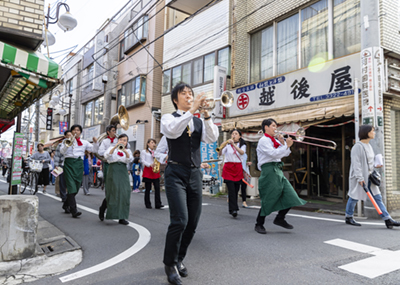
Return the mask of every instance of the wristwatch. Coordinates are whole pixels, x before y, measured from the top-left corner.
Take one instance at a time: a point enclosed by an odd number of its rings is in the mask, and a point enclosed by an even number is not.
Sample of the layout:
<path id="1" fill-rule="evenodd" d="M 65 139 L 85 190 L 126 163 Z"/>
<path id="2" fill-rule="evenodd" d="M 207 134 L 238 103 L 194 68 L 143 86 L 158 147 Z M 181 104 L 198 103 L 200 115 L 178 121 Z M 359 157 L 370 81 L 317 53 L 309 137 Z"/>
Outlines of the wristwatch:
<path id="1" fill-rule="evenodd" d="M 208 120 L 212 117 L 210 116 L 208 117 L 204 117 L 204 120 Z"/>

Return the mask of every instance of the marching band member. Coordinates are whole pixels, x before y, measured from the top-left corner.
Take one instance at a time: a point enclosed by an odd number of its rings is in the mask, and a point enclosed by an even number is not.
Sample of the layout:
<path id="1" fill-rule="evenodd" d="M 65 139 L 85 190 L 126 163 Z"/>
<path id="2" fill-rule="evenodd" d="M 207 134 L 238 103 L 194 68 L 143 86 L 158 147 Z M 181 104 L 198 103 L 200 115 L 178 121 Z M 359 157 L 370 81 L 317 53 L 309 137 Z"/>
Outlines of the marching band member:
<path id="1" fill-rule="evenodd" d="M 130 186 L 129 175 L 126 169 L 127 165 L 133 160 L 133 156 L 131 150 L 127 148 L 128 141 L 128 137 L 126 134 L 122 134 L 118 137 L 118 141 L 115 146 L 111 146 L 105 151 L 104 156 L 109 164 L 109 167 L 107 173 L 107 178 L 108 184 L 106 194 L 107 208 L 106 219 L 119 219 L 119 223 L 125 225 L 130 224 L 127 220 L 129 216 L 130 198 L 131 193 Z M 120 145 L 124 146 L 122 150 L 118 149 Z"/>
<path id="2" fill-rule="evenodd" d="M 235 129 L 231 131 L 231 139 L 228 140 L 228 144 L 220 150 L 219 155 L 224 155 L 224 164 L 222 172 L 222 177 L 228 189 L 229 212 L 233 217 L 237 217 L 237 213 L 239 210 L 237 203 L 238 195 L 243 177 L 242 157 L 246 152 L 246 145 L 239 130 Z"/>
<path id="3" fill-rule="evenodd" d="M 83 213 L 77 211 L 77 209 L 75 197 L 78 192 L 82 182 L 84 167 L 83 162 L 83 158 L 85 154 L 85 150 L 90 152 L 97 151 L 97 148 L 85 140 L 80 138 L 82 131 L 82 127 L 76 124 L 71 127 L 71 133 L 73 134 L 68 134 L 68 137 L 73 139 L 73 145 L 69 147 L 63 142 L 60 151 L 65 157 L 64 164 L 64 175 L 66 183 L 68 193 L 65 207 L 63 207 L 64 209 L 69 207 L 69 211 L 71 212 L 73 218 L 76 218 Z M 97 142 L 96 138 L 92 138 L 95 143 Z M 71 138 L 75 135 L 75 139 Z"/>
<path id="4" fill-rule="evenodd" d="M 261 208 L 256 220 L 255 231 L 261 234 L 267 234 L 264 227 L 265 217 L 275 211 L 279 211 L 277 216 L 274 220 L 274 224 L 290 230 L 294 227 L 286 222 L 285 217 L 290 208 L 294 206 L 304 205 L 307 201 L 300 199 L 290 183 L 283 174 L 282 169 L 283 165 L 281 159 L 290 155 L 290 148 L 294 142 L 290 137 L 285 140 L 280 135 L 277 142 L 274 136 L 276 132 L 277 124 L 275 120 L 271 119 L 267 119 L 262 122 L 262 129 L 265 135 L 259 140 L 257 148 L 258 167 L 261 171 L 261 175 L 259 179 L 259 189 L 261 200 Z"/>
<path id="5" fill-rule="evenodd" d="M 141 161 L 144 166 L 143 173 L 142 178 L 143 176 L 143 182 L 145 182 L 145 192 L 144 201 L 146 208 L 150 209 L 152 208 L 150 198 L 151 185 L 153 184 L 155 189 L 155 208 L 160 209 L 164 207 L 162 204 L 160 196 L 160 174 L 158 171 L 157 173 L 153 172 L 155 153 L 154 155 L 154 150 L 156 147 L 156 141 L 150 137 L 147 142 L 147 148 L 141 151 Z"/>
<path id="6" fill-rule="evenodd" d="M 199 94 L 193 101 L 193 91 L 189 85 L 182 83 L 178 83 L 173 89 L 171 95 L 171 99 L 174 106 L 177 111 L 172 114 L 165 114 L 161 120 L 161 131 L 167 139 L 169 152 L 168 155 L 168 164 L 164 173 L 165 177 L 165 186 L 170 212 L 170 224 L 167 231 L 163 262 L 168 281 L 173 284 L 183 284 L 180 276 L 185 277 L 188 275 L 187 269 L 182 262 L 187 252 L 188 247 L 194 235 L 200 217 L 202 201 L 202 174 L 200 168 L 201 161 L 200 150 L 200 142 L 211 143 L 215 142 L 219 135 L 217 126 L 213 124 L 208 111 L 204 111 L 204 119 L 200 119 L 192 115 L 205 103 L 205 98 L 204 94 Z"/>
<path id="7" fill-rule="evenodd" d="M 106 127 L 106 129 L 107 137 L 102 141 L 100 146 L 98 149 L 98 153 L 99 155 L 104 157 L 107 150 L 111 147 L 113 147 L 117 145 L 118 138 L 117 140 L 116 135 L 116 126 L 112 125 L 110 125 Z M 105 194 L 107 195 L 107 185 L 106 183 L 107 179 L 107 175 L 109 163 L 105 161 L 103 163 L 103 178 L 105 190 Z M 104 219 L 104 215 L 107 208 L 107 201 L 105 197 L 99 209 L 99 218 L 102 222 Z"/>
<path id="8" fill-rule="evenodd" d="M 165 164 L 167 163 L 168 155 L 168 144 L 167 140 L 165 136 L 163 136 L 160 141 L 156 148 L 155 153 L 155 157 L 161 164 Z"/>

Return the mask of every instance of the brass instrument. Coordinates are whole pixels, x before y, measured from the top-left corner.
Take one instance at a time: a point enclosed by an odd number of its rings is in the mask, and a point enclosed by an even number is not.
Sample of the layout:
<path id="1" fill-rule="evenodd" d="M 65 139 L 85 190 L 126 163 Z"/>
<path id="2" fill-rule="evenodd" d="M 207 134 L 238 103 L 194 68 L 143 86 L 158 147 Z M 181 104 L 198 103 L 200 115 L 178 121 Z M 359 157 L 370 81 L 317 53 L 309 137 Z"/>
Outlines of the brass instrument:
<path id="1" fill-rule="evenodd" d="M 118 144 L 117 147 L 118 151 L 123 151 L 125 148 L 126 147 L 122 144 Z"/>
<path id="2" fill-rule="evenodd" d="M 76 133 L 72 138 L 68 138 L 63 141 L 64 145 L 66 145 L 68 147 L 74 146 L 73 145 L 75 141 Z"/>
<path id="3" fill-rule="evenodd" d="M 214 109 L 215 107 L 215 103 L 218 101 L 220 101 L 222 106 L 226 108 L 230 108 L 233 105 L 234 101 L 234 96 L 232 92 L 228 91 L 224 91 L 221 95 L 221 97 L 219 98 L 206 98 L 203 105 L 198 108 L 201 110 L 205 110 L 210 111 Z M 187 102 L 192 102 L 195 100 L 193 99 L 192 99 Z"/>
<path id="4" fill-rule="evenodd" d="M 113 116 L 110 120 L 109 125 L 114 125 L 117 127 L 118 123 L 124 130 L 129 130 L 129 117 L 128 113 L 126 109 L 123 105 L 120 105 L 118 109 L 118 113 Z M 103 140 L 107 137 L 107 132 L 101 134 L 97 139 L 98 144 L 100 145 Z M 106 161 L 106 159 L 102 156 L 97 153 L 94 153 L 95 156 L 102 161 Z"/>
<path id="5" fill-rule="evenodd" d="M 224 142 L 220 145 L 220 146 L 216 148 L 216 151 L 219 152 L 229 143 L 229 140 L 228 140 Z"/>
<path id="6" fill-rule="evenodd" d="M 334 141 L 318 138 L 313 137 L 305 136 L 305 130 L 304 128 L 300 128 L 294 133 L 295 132 L 290 132 L 276 131 L 275 137 L 279 137 L 277 136 L 282 135 L 294 136 L 295 138 L 294 142 L 296 142 L 315 146 L 325 148 L 329 148 L 333 150 L 335 150 L 337 145 Z M 329 146 L 331 145 L 314 144 L 316 143 L 306 142 L 303 140 L 307 138 L 308 139 L 319 141 L 327 142 L 333 145 Z"/>
<path id="7" fill-rule="evenodd" d="M 155 173 L 159 173 L 160 171 L 160 162 L 154 157 L 153 163 L 154 165 L 152 169 L 153 172 Z"/>

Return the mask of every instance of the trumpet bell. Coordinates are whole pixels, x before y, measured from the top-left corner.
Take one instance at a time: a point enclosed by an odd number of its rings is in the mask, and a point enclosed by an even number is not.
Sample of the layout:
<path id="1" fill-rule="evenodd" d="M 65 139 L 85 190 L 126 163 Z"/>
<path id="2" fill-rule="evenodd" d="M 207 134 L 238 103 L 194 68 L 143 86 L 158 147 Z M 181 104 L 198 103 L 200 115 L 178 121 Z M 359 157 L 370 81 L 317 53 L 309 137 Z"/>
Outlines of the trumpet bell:
<path id="1" fill-rule="evenodd" d="M 232 92 L 228 91 L 224 91 L 221 95 L 220 100 L 221 101 L 221 105 L 226 108 L 230 108 L 233 105 L 234 101 L 234 96 Z"/>
<path id="2" fill-rule="evenodd" d="M 301 127 L 296 131 L 296 140 L 300 142 L 304 141 L 305 135 L 305 129 Z"/>
<path id="3" fill-rule="evenodd" d="M 120 105 L 118 109 L 118 113 L 114 115 L 111 119 L 109 124 L 117 126 L 119 124 L 124 130 L 128 130 L 129 128 L 129 117 L 128 113 L 126 109 L 123 105 Z"/>

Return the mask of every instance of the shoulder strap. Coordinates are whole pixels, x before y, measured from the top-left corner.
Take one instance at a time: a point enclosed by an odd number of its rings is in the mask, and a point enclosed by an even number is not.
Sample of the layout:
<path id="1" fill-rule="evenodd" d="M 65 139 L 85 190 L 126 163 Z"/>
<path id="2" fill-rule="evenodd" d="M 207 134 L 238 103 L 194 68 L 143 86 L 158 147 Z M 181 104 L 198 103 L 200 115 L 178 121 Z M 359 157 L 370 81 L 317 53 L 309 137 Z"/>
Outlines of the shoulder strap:
<path id="1" fill-rule="evenodd" d="M 363 148 L 365 155 L 367 164 L 368 172 L 370 172 L 369 165 L 368 161 L 367 152 L 362 142 L 358 142 L 360 143 L 362 148 Z"/>

